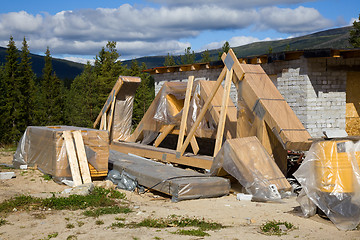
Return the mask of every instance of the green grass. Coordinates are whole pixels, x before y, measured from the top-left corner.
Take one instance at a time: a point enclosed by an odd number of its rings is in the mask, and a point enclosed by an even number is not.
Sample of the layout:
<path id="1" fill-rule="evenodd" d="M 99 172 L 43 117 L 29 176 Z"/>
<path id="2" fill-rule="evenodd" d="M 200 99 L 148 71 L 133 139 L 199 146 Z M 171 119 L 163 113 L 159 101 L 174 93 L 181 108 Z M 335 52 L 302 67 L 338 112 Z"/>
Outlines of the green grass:
<path id="1" fill-rule="evenodd" d="M 103 225 L 104 223 L 104 221 L 102 220 L 96 220 L 95 224 L 98 225 Z"/>
<path id="2" fill-rule="evenodd" d="M 121 222 L 115 222 L 111 224 L 110 228 L 114 229 L 115 228 L 123 228 L 127 226 L 123 223 Z"/>
<path id="3" fill-rule="evenodd" d="M 200 229 L 192 229 L 190 230 L 180 229 L 175 232 L 171 232 L 171 233 L 180 235 L 195 236 L 202 237 L 209 236 L 211 235 L 207 233 Z"/>
<path id="4" fill-rule="evenodd" d="M 0 226 L 4 226 L 2 225 L 8 224 L 8 221 L 4 219 L 0 218 Z"/>
<path id="5" fill-rule="evenodd" d="M 56 197 L 54 194 L 52 197 L 44 199 L 34 197 L 26 195 L 20 195 L 4 201 L 0 203 L 0 214 L 6 214 L 12 212 L 15 207 L 18 210 L 40 209 L 45 208 L 50 208 L 56 210 L 74 210 L 90 208 L 101 208 L 98 211 L 94 210 L 89 210 L 97 214 L 110 214 L 110 212 L 117 213 L 127 213 L 131 211 L 128 207 L 118 207 L 115 205 L 121 203 L 121 200 L 125 200 L 125 195 L 122 194 L 118 195 L 116 190 L 109 190 L 102 188 L 95 187 L 93 192 L 90 194 L 85 196 L 79 195 L 71 195 L 67 197 Z"/>
<path id="6" fill-rule="evenodd" d="M 78 239 L 76 235 L 70 235 L 65 239 L 68 240 L 77 240 Z"/>
<path id="7" fill-rule="evenodd" d="M 102 215 L 110 214 L 129 213 L 133 211 L 130 208 L 126 207 L 121 207 L 114 205 L 116 206 L 105 207 L 97 208 L 92 210 L 88 210 L 83 213 L 85 216 L 90 217 L 98 217 Z"/>
<path id="8" fill-rule="evenodd" d="M 45 174 L 41 176 L 44 180 L 48 180 L 48 181 L 52 179 L 52 177 L 50 175 L 46 174 Z"/>
<path id="9" fill-rule="evenodd" d="M 264 234 L 269 235 L 277 235 L 279 236 L 287 234 L 287 232 L 296 228 L 293 224 L 285 221 L 285 222 L 278 221 L 272 220 L 274 221 L 268 221 L 260 227 L 260 229 Z M 280 228 L 281 225 L 284 225 L 286 229 L 286 231 L 284 231 L 281 229 Z"/>
<path id="10" fill-rule="evenodd" d="M 66 226 L 66 228 L 71 229 L 75 228 L 75 225 L 71 223 L 68 223 Z"/>
<path id="11" fill-rule="evenodd" d="M 58 232 L 53 232 L 55 233 L 50 234 L 46 237 L 40 240 L 48 240 L 52 238 L 56 238 L 58 236 Z"/>

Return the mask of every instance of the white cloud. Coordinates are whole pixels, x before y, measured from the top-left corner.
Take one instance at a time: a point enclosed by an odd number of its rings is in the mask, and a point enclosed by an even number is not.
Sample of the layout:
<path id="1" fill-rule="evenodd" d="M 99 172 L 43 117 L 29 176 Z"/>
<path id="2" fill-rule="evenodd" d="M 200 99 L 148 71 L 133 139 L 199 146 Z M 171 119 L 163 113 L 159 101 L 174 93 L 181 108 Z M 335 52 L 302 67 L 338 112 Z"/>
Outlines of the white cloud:
<path id="1" fill-rule="evenodd" d="M 260 10 L 261 19 L 258 23 L 259 29 L 274 29 L 279 32 L 286 33 L 303 33 L 310 32 L 334 26 L 333 22 L 323 17 L 316 9 L 312 8 L 306 8 L 302 6 L 295 9 L 274 7 L 267 7 Z"/>
<path id="2" fill-rule="evenodd" d="M 191 44 L 181 40 L 199 36 L 202 32 L 233 29 L 244 29 L 255 25 L 257 29 L 273 29 L 279 32 L 294 34 L 313 31 L 331 26 L 331 21 L 327 20 L 316 10 L 312 8 L 299 7 L 295 9 L 274 7 L 254 8 L 244 8 L 230 7 L 235 4 L 239 5 L 239 1 L 231 0 L 224 0 L 221 6 L 216 0 L 200 0 L 191 5 L 192 1 L 186 0 L 182 1 L 173 1 L 171 6 L 137 8 L 128 4 L 124 4 L 116 8 L 83 9 L 75 11 L 61 11 L 54 15 L 47 14 L 47 13 L 32 15 L 24 11 L 0 14 L 0 44 L 7 42 L 1 46 L 6 46 L 10 35 L 20 42 L 25 35 L 33 53 L 44 53 L 48 45 L 53 55 L 70 54 L 81 56 L 95 56 L 107 41 L 117 41 L 118 49 L 123 58 L 127 58 L 148 55 L 161 55 L 169 52 L 173 54 L 181 53 Z M 264 6 L 279 3 L 287 4 L 303 2 L 307 0 L 245 0 L 241 4 L 245 6 Z M 235 37 L 230 40 L 230 45 L 241 45 L 260 40 L 249 36 Z M 214 42 L 204 46 L 209 49 L 221 47 L 224 42 Z M 163 3 L 163 0 L 154 0 L 153 2 Z"/>
<path id="3" fill-rule="evenodd" d="M 228 41 L 231 47 L 236 47 L 241 46 L 252 43 L 257 42 L 264 41 L 268 41 L 273 40 L 275 39 L 266 38 L 262 40 L 259 39 L 255 37 L 249 36 L 235 36 L 237 37 L 233 37 L 229 40 Z M 201 50 L 212 49 L 216 49 L 221 48 L 226 41 L 224 39 L 223 41 L 217 42 L 213 42 L 202 47 Z"/>

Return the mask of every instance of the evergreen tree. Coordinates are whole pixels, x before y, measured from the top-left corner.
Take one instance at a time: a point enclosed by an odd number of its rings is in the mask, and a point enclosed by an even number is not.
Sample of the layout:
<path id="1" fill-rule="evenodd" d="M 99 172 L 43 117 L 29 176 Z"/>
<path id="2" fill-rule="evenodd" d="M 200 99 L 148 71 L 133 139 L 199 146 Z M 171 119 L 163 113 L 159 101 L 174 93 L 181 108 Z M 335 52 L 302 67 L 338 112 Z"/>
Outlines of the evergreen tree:
<path id="1" fill-rule="evenodd" d="M 185 49 L 185 51 L 184 55 L 181 56 L 181 64 L 191 64 L 195 63 L 195 55 L 194 51 L 191 51 L 191 47 L 189 47 Z"/>
<path id="2" fill-rule="evenodd" d="M 222 49 L 223 50 L 219 52 L 219 60 L 221 60 L 221 57 L 224 52 L 227 53 L 228 53 L 228 52 L 230 49 L 230 45 L 228 41 L 227 41 L 223 44 Z"/>
<path id="3" fill-rule="evenodd" d="M 142 72 L 146 69 L 146 65 L 144 64 L 140 67 L 139 68 L 138 62 L 135 60 L 133 60 L 128 75 L 135 76 L 137 76 L 141 78 L 141 82 L 135 94 L 132 121 L 133 119 L 133 124 L 136 125 L 140 122 L 143 116 L 151 104 L 155 96 L 155 89 L 154 80 L 148 73 Z"/>
<path id="4" fill-rule="evenodd" d="M 354 21 L 353 24 L 353 28 L 354 29 L 350 30 L 350 34 L 349 41 L 352 46 L 356 48 L 360 48 L 360 14 L 359 17 L 358 21 Z"/>
<path id="5" fill-rule="evenodd" d="M 176 64 L 175 60 L 174 60 L 173 56 L 168 53 L 166 57 L 165 56 L 164 66 L 175 66 Z"/>
<path id="6" fill-rule="evenodd" d="M 53 70 L 52 63 L 52 59 L 49 48 L 48 47 L 45 53 L 45 64 L 43 69 L 43 73 L 40 84 L 41 84 L 41 93 L 39 105 L 41 106 L 40 109 L 39 119 L 41 125 L 58 125 L 64 123 L 64 87 L 62 82 L 56 75 Z"/>
<path id="7" fill-rule="evenodd" d="M 31 63 L 31 59 L 28 45 L 25 36 L 22 44 L 21 60 L 18 73 L 19 77 L 19 89 L 21 94 L 20 97 L 20 115 L 19 128 L 21 132 L 24 132 L 27 126 L 31 125 L 33 122 L 33 114 L 35 106 L 35 75 L 32 70 Z"/>
<path id="8" fill-rule="evenodd" d="M 211 60 L 211 59 L 210 55 L 209 50 L 205 50 L 201 55 L 202 59 L 201 58 L 200 62 L 204 63 L 212 61 Z"/>
<path id="9" fill-rule="evenodd" d="M 98 96 L 96 85 L 96 80 L 95 75 L 93 72 L 93 68 L 88 61 L 82 74 L 76 77 L 71 85 L 70 91 L 69 91 L 67 99 L 67 120 L 70 125 L 76 126 L 87 127 L 91 127 L 101 109 L 100 106 L 100 102 L 96 107 Z"/>
<path id="10" fill-rule="evenodd" d="M 7 51 L 6 62 L 4 67 L 3 72 L 1 87 L 3 97 L 2 102 L 0 106 L 1 119 L 0 128 L 3 128 L 3 133 L 0 137 L 2 143 L 14 143 L 21 137 L 21 133 L 18 127 L 18 121 L 20 117 L 19 111 L 20 109 L 19 102 L 19 98 L 20 92 L 18 88 L 19 81 L 18 76 L 18 69 L 19 65 L 18 60 L 18 51 L 12 36 L 11 35 L 9 42 Z"/>

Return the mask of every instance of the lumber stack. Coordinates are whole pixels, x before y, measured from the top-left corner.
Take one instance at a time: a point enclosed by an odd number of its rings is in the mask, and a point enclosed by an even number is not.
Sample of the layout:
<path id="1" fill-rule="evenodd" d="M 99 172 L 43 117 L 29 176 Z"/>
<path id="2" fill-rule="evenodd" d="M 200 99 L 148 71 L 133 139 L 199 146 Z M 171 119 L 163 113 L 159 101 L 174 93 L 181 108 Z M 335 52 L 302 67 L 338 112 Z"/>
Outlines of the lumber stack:
<path id="1" fill-rule="evenodd" d="M 68 126 L 51 126 L 45 127 L 30 126 L 26 130 L 19 144 L 13 160 L 15 166 L 23 165 L 27 165 L 30 167 L 36 167 L 43 172 L 50 175 L 59 180 L 66 178 L 72 178 L 72 174 L 69 163 L 69 152 L 66 143 L 73 144 L 72 136 L 73 132 L 79 132 L 83 140 L 84 148 L 89 167 L 91 177 L 100 176 L 106 176 L 108 169 L 109 145 L 108 143 L 109 135 L 107 131 L 106 131 Z M 73 145 L 74 150 L 70 150 L 70 154 L 75 154 L 75 158 L 79 157 L 78 152 L 79 146 Z M 64 133 L 70 135 L 68 140 L 64 140 Z"/>

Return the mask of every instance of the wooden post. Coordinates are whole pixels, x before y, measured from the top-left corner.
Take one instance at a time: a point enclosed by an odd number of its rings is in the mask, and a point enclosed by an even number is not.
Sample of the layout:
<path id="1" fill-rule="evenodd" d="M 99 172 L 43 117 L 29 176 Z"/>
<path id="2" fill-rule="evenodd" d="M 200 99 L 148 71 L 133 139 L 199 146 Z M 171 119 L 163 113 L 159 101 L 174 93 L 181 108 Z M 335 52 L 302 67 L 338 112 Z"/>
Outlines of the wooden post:
<path id="1" fill-rule="evenodd" d="M 109 122 L 107 128 L 107 129 L 109 133 L 110 138 L 111 140 L 111 128 L 114 116 L 113 117 L 114 111 L 114 109 L 116 101 L 116 95 L 114 95 L 113 98 L 110 111 L 109 116 Z"/>
<path id="2" fill-rule="evenodd" d="M 154 146 L 157 147 L 158 147 L 165 138 L 175 127 L 175 125 L 173 124 L 169 124 L 171 125 L 167 125 L 157 138 L 154 143 Z"/>
<path id="3" fill-rule="evenodd" d="M 229 69 L 227 69 L 225 84 L 225 88 L 222 99 L 222 103 L 220 112 L 219 123 L 217 127 L 217 134 L 213 157 L 214 155 L 214 158 L 219 151 L 222 145 L 223 137 L 224 130 L 227 112 L 228 103 L 229 99 L 231 84 L 233 72 L 233 70 L 231 66 L 229 71 Z"/>
<path id="4" fill-rule="evenodd" d="M 205 115 L 208 108 L 217 91 L 221 84 L 226 74 L 226 67 L 224 67 L 218 78 L 214 87 L 209 97 L 205 103 L 200 113 L 192 127 L 184 143 L 181 148 L 180 153 L 180 155 L 183 155 L 187 147 L 190 142 L 191 138 L 194 136 L 195 132 L 201 121 Z"/>
<path id="5" fill-rule="evenodd" d="M 177 144 L 177 148 L 176 151 L 179 152 L 180 152 L 183 143 L 186 127 L 187 119 L 190 103 L 191 95 L 193 86 L 194 76 L 189 76 L 187 84 L 187 87 L 185 97 L 184 106 L 182 110 L 182 116 L 180 124 L 180 130 Z"/>
<path id="6" fill-rule="evenodd" d="M 74 186 L 77 186 L 82 184 L 82 181 L 79 169 L 79 167 L 76 155 L 75 148 L 73 142 L 72 136 L 70 131 L 64 131 L 63 134 L 65 142 L 66 149 L 71 172 L 73 181 L 74 182 Z"/>
<path id="7" fill-rule="evenodd" d="M 86 155 L 85 148 L 83 140 L 81 133 L 81 131 L 75 131 L 73 132 L 72 132 L 74 140 L 75 140 L 76 152 L 77 152 L 78 160 L 80 168 L 81 175 L 83 180 L 83 183 L 91 183 L 91 177 L 88 162 Z"/>

